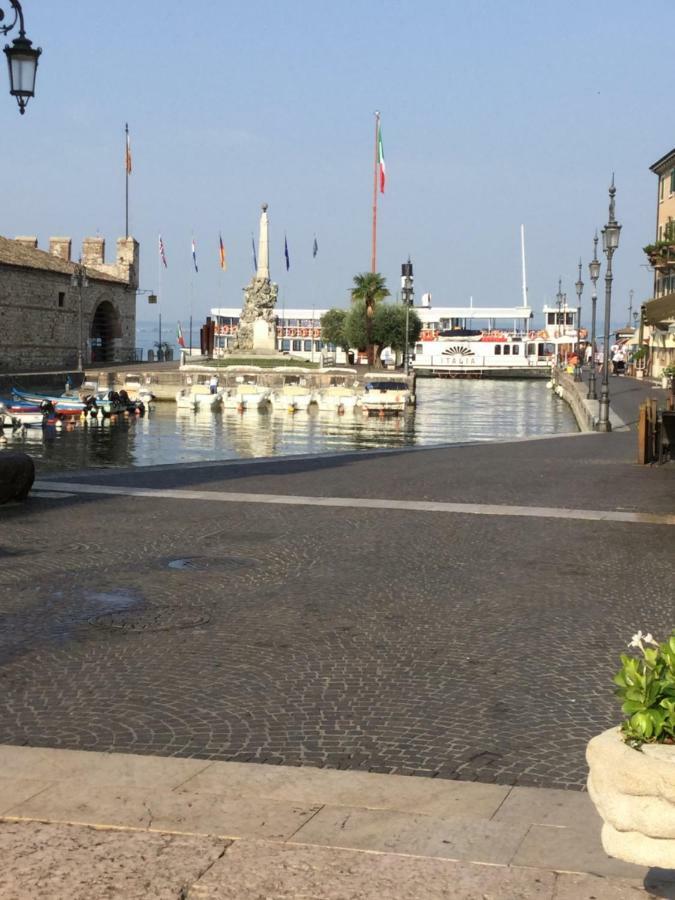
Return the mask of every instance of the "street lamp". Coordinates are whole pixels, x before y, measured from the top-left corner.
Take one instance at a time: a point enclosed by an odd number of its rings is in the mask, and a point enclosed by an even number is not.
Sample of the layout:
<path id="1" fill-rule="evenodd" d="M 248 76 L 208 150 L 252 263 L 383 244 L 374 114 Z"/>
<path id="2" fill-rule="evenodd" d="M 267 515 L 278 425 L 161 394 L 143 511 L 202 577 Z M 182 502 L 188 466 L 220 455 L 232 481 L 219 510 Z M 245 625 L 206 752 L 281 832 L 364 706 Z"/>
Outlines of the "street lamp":
<path id="1" fill-rule="evenodd" d="M 401 295 L 406 308 L 405 327 L 404 362 L 404 371 L 407 376 L 410 370 L 409 351 L 409 311 L 414 301 L 413 276 L 413 267 L 409 256 L 407 263 L 402 264 L 401 269 Z"/>
<path id="2" fill-rule="evenodd" d="M 589 375 L 589 385 L 587 398 L 597 400 L 596 382 L 595 346 L 596 340 L 596 317 L 597 295 L 597 282 L 599 278 L 601 265 L 597 257 L 597 252 L 598 236 L 596 231 L 594 238 L 594 255 L 593 259 L 589 264 L 589 273 L 593 285 L 592 292 L 592 319 L 591 342 L 592 355 L 591 358 L 591 367 Z"/>
<path id="3" fill-rule="evenodd" d="M 78 360 L 77 362 L 78 372 L 84 372 L 83 357 L 83 289 L 89 285 L 85 266 L 80 262 L 75 265 L 75 269 L 71 277 L 71 286 L 78 288 L 79 308 L 79 319 L 78 332 L 79 336 L 78 345 Z"/>
<path id="4" fill-rule="evenodd" d="M 12 45 L 6 45 L 4 49 L 8 64 L 10 81 L 10 94 L 16 97 L 21 115 L 25 114 L 25 108 L 29 99 L 34 96 L 36 75 L 41 48 L 32 48 L 32 42 L 26 38 L 23 13 L 19 0 L 7 0 L 14 14 L 10 22 L 3 25 L 5 18 L 5 11 L 0 7 L 0 34 L 7 35 L 19 24 L 19 36 L 13 40 Z"/>
<path id="5" fill-rule="evenodd" d="M 582 268 L 581 258 L 578 265 L 578 279 L 575 284 L 575 288 L 577 296 L 577 349 L 577 362 L 575 367 L 574 378 L 576 382 L 582 382 L 581 354 L 581 339 L 580 335 L 581 325 L 581 298 L 584 286 L 581 276 Z"/>
<path id="6" fill-rule="evenodd" d="M 618 247 L 621 226 L 615 219 L 615 194 L 614 175 L 609 190 L 609 221 L 602 230 L 603 251 L 607 258 L 607 265 L 605 277 L 605 300 L 603 365 L 601 394 L 599 404 L 599 417 L 596 429 L 601 432 L 611 432 L 611 425 L 609 419 L 609 349 L 612 276 L 612 257 Z"/>

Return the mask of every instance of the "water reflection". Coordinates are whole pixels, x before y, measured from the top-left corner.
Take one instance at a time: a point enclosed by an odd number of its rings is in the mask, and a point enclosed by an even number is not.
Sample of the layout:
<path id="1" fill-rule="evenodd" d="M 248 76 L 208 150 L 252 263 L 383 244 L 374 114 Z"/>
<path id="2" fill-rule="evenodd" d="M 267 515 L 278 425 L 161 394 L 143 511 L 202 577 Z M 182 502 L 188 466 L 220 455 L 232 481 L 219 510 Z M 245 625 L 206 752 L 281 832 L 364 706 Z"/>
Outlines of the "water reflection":
<path id="1" fill-rule="evenodd" d="M 219 459 L 241 458 L 434 444 L 576 431 L 576 426 L 569 407 L 547 389 L 543 381 L 421 380 L 418 384 L 418 405 L 415 411 L 397 418 L 367 417 L 360 413 L 304 412 L 223 412 L 179 410 L 172 404 L 158 404 L 146 417 L 90 421 L 71 430 L 29 431 L 7 435 L 7 446 L 31 453 L 40 471 L 118 466 L 138 466 Z"/>

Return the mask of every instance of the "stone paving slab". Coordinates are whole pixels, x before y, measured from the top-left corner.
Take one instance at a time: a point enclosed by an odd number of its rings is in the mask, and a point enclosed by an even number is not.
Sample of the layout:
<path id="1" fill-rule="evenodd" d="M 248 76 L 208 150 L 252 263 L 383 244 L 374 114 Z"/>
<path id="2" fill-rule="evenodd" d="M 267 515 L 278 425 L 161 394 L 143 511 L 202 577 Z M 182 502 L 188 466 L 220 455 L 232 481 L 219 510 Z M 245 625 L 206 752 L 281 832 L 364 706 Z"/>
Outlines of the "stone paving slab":
<path id="1" fill-rule="evenodd" d="M 508 865 L 526 836 L 529 826 L 525 823 L 503 825 L 485 820 L 475 821 L 406 814 L 395 811 L 325 806 L 295 834 L 294 840 L 303 843 L 382 852 L 406 853 L 420 856 L 482 862 L 497 865 Z"/>
<path id="2" fill-rule="evenodd" d="M 0 896 L 5 900 L 104 900 L 123 897 L 127 900 L 177 900 L 225 851 L 228 842 L 212 838 L 128 832 L 95 830 L 81 827 L 36 823 L 15 823 L 1 822 L 0 827 Z"/>
<path id="3" fill-rule="evenodd" d="M 442 817 L 489 818 L 502 806 L 511 789 L 504 786 L 422 778 L 393 778 L 388 775 L 360 772 L 346 772 L 327 769 L 299 768 L 215 762 L 182 784 L 178 791 L 212 793 L 239 792 L 241 796 L 254 796 L 310 804 L 325 804 L 328 797 L 333 805 L 362 807 L 371 809 L 382 808 Z M 0 746 L 0 766 L 2 759 L 2 750 Z"/>
<path id="4" fill-rule="evenodd" d="M 75 825 L 0 822 L 0 895 L 5 900 L 106 900 L 123 896 L 128 900 L 281 900 L 481 900 L 644 900 L 648 897 L 672 896 L 666 883 L 653 881 L 654 892 L 644 890 L 641 882 L 553 872 L 538 868 L 515 868 L 399 855 L 253 841 L 225 841 L 204 836 L 189 836 L 147 832 L 95 829 Z"/>
<path id="5" fill-rule="evenodd" d="M 628 878 L 644 878 L 645 870 L 607 858 L 600 844 L 600 822 L 587 794 L 541 789 L 520 789 L 353 772 L 213 762 L 201 773 L 186 780 L 184 759 L 127 756 L 0 746 L 0 770 L 7 759 L 15 772 L 25 772 L 37 760 L 45 768 L 52 757 L 54 779 L 46 788 L 42 783 L 0 778 L 0 811 L 6 820 L 26 820 L 186 834 L 216 835 L 225 839 L 251 839 L 459 860 L 506 866 L 511 864 Z M 439 795 L 432 802 L 429 791 L 436 789 Z M 129 781 L 130 771 L 138 776 L 132 785 Z M 110 784 L 117 777 L 119 785 Z"/>

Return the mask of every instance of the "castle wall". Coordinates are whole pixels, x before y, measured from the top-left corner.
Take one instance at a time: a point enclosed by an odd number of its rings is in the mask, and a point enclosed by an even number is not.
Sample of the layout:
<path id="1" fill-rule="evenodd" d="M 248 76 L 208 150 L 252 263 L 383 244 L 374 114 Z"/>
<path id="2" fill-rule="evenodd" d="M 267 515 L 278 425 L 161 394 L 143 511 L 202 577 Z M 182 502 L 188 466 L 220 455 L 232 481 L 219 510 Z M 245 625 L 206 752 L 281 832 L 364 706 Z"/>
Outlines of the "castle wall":
<path id="1" fill-rule="evenodd" d="M 47 370 L 74 370 L 77 364 L 80 327 L 80 304 L 79 289 L 71 284 L 72 272 L 49 271 L 39 267 L 39 260 L 35 267 L 7 264 L 0 261 L 0 372 L 23 372 Z M 124 260 L 125 268 L 114 272 L 114 277 L 131 275 L 131 284 L 111 280 L 97 279 L 95 271 L 87 269 L 88 285 L 82 289 L 82 345 L 84 365 L 91 361 L 91 344 L 92 324 L 99 304 L 108 300 L 114 309 L 110 343 L 111 361 L 124 361 L 131 358 L 135 345 L 136 313 L 136 279 L 138 256 L 138 244 L 131 239 L 125 242 L 133 251 L 133 260 Z M 52 254 L 65 261 L 70 250 L 64 237 L 57 246 L 52 245 Z"/>
<path id="2" fill-rule="evenodd" d="M 79 290 L 71 286 L 70 276 L 36 270 L 23 270 L 8 266 L 0 266 L 0 371 L 13 372 L 52 369 L 74 369 L 77 364 L 79 332 Z M 125 289 L 125 285 L 91 280 L 82 293 L 83 348 L 88 348 L 93 318 L 99 303 L 110 300 L 118 314 L 119 331 L 114 340 L 115 354 L 121 361 L 133 350 L 135 343 L 135 292 Z M 85 363 L 90 359 L 90 353 L 84 349 Z"/>

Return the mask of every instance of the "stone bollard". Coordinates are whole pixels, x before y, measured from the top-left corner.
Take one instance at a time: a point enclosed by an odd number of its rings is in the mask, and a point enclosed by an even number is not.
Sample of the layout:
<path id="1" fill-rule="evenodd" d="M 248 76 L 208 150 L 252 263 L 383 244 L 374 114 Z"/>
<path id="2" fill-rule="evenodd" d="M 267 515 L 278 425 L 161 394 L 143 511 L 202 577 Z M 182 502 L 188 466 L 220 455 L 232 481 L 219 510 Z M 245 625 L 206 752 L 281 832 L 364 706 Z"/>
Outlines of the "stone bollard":
<path id="1" fill-rule="evenodd" d="M 35 467 L 32 458 L 24 453 L 5 451 L 0 451 L 0 504 L 16 501 L 24 501 L 28 495 L 35 479 Z"/>

